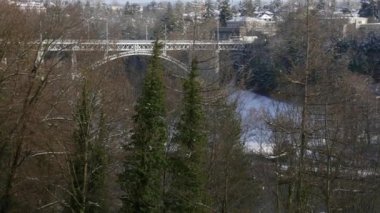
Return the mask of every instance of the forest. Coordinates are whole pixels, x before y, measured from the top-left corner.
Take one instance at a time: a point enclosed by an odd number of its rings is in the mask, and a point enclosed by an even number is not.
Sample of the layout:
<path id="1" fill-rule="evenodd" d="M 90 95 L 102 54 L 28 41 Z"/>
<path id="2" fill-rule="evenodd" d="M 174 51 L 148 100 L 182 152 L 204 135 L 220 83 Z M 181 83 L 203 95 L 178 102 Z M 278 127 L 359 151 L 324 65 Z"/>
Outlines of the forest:
<path id="1" fill-rule="evenodd" d="M 273 1 L 267 9 L 280 14 L 276 23 L 276 35 L 269 35 L 255 31 L 249 32 L 258 38 L 243 51 L 220 52 L 218 61 L 213 51 L 175 51 L 167 53 L 190 65 L 186 71 L 160 58 L 165 40 L 216 40 L 216 27 L 222 26 L 238 11 L 249 15 L 258 5 L 249 0 L 245 0 L 238 6 L 231 5 L 228 0 L 221 0 L 218 20 L 213 13 L 215 3 L 208 0 L 202 18 L 186 19 L 181 16 L 193 11 L 192 4 L 179 1 L 172 3 L 148 3 L 141 12 L 128 2 L 119 10 L 114 11 L 103 5 L 78 2 L 67 4 L 45 4 L 46 11 L 22 10 L 16 5 L 0 0 L 0 213 L 17 212 L 293 212 L 378 212 L 380 208 L 380 117 L 379 113 L 380 49 L 380 35 L 375 33 L 348 35 L 343 34 L 344 21 L 321 17 L 318 7 L 311 7 L 309 1 L 295 9 L 288 4 Z M 49 51 L 49 45 L 64 39 L 91 40 L 154 40 L 152 56 L 132 56 L 115 60 L 94 68 L 94 63 L 104 58 L 106 52 Z M 267 108 L 241 113 L 238 100 L 232 98 L 235 91 L 245 91 L 274 100 Z M 262 151 L 249 149 L 252 141 L 268 148 Z M 361 11 L 365 13 L 372 4 L 364 2 Z M 250 122 L 248 128 L 241 121 L 248 118 Z M 254 134 L 254 140 L 245 136 Z"/>

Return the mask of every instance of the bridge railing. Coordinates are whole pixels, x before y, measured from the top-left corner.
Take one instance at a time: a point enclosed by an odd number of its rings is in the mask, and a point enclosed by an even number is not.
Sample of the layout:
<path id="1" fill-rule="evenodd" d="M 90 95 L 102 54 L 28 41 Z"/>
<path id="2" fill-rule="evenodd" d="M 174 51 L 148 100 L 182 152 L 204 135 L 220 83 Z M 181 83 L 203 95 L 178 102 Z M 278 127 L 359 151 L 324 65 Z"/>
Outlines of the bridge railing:
<path id="1" fill-rule="evenodd" d="M 154 40 L 89 40 L 59 40 L 52 42 L 46 41 L 45 44 L 49 44 L 48 50 L 51 51 L 113 51 L 120 52 L 124 51 L 147 50 L 152 50 L 153 46 Z M 194 43 L 190 40 L 171 40 L 166 42 L 162 41 L 164 45 L 164 49 L 167 51 L 172 51 L 179 50 L 177 51 L 190 50 L 192 49 L 197 50 L 241 50 L 247 47 L 250 43 L 242 41 L 222 41 L 218 42 L 214 41 L 197 41 Z"/>

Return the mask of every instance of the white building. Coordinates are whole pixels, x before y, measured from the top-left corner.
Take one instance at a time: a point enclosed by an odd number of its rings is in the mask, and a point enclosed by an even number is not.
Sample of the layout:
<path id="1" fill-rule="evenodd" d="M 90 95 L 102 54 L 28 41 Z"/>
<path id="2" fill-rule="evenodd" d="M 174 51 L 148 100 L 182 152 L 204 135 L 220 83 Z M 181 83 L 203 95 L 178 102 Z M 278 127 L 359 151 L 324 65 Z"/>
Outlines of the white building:
<path id="1" fill-rule="evenodd" d="M 27 11 L 25 10 L 31 11 L 35 11 L 39 13 L 47 11 L 46 10 L 46 8 L 42 2 L 33 1 L 23 2 L 7 1 L 11 4 L 13 4 L 20 8 L 22 10 Z"/>

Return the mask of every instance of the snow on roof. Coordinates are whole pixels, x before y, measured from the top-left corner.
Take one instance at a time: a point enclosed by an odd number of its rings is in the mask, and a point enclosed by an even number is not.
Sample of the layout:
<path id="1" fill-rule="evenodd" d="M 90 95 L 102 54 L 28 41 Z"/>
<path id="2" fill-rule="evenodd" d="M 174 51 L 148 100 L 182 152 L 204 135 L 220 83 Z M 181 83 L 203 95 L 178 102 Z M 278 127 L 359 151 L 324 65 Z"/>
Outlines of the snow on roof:
<path id="1" fill-rule="evenodd" d="M 272 19 L 274 17 L 267 14 L 261 14 L 263 15 L 259 16 L 260 19 L 264 19 L 264 20 L 268 19 Z"/>
<path id="2" fill-rule="evenodd" d="M 269 11 L 264 11 L 263 14 L 273 15 L 275 13 L 273 13 Z"/>

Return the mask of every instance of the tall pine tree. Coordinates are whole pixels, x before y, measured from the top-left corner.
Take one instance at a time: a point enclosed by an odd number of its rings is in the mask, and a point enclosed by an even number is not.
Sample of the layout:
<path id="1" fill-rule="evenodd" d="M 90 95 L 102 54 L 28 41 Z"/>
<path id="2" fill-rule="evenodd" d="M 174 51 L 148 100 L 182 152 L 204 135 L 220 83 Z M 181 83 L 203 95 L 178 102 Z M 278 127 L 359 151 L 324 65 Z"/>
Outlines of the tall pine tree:
<path id="1" fill-rule="evenodd" d="M 162 176 L 165 166 L 165 144 L 167 141 L 167 129 L 165 119 L 164 86 L 163 81 L 163 69 L 159 57 L 161 46 L 157 40 L 154 45 L 153 54 L 149 66 L 147 75 L 144 81 L 142 94 L 135 108 L 137 114 L 134 117 L 134 126 L 132 132 L 131 140 L 124 147 L 126 154 L 126 158 L 124 164 L 124 171 L 119 178 L 121 187 L 125 194 L 121 199 L 123 203 L 122 212 L 126 212 L 130 213 L 137 212 L 141 213 L 146 212 L 158 212 L 162 208 L 163 184 L 163 180 Z"/>
<path id="2" fill-rule="evenodd" d="M 193 59 L 191 71 L 188 78 L 183 84 L 184 94 L 182 114 L 177 125 L 177 132 L 174 138 L 173 152 L 170 157 L 172 180 L 166 202 L 168 209 L 172 212 L 202 212 L 203 207 L 202 202 L 202 195 L 205 178 L 204 171 L 202 171 L 205 153 L 207 144 L 204 132 L 204 117 L 201 104 L 200 85 L 196 79 L 198 75 L 197 62 Z"/>

